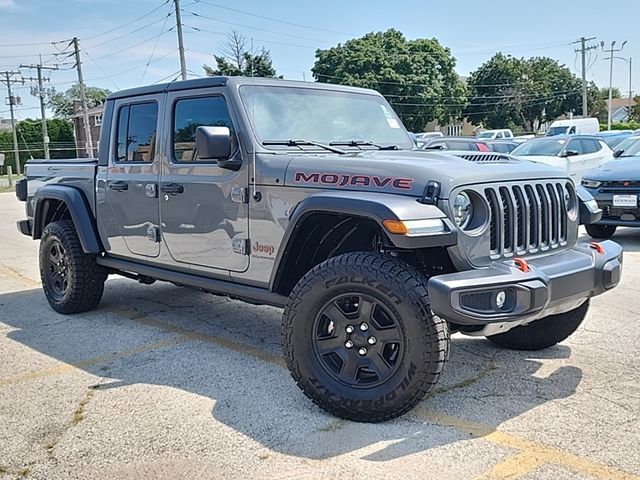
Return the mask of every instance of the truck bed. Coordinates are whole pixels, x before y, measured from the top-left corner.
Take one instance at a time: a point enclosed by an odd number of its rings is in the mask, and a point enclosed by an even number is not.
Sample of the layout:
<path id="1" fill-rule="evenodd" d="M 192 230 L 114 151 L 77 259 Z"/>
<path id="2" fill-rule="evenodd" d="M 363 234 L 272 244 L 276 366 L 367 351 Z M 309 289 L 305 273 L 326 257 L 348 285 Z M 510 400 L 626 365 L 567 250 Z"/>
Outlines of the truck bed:
<path id="1" fill-rule="evenodd" d="M 62 184 L 72 186 L 82 191 L 95 215 L 95 179 L 98 160 L 91 158 L 73 158 L 71 159 L 50 159 L 52 160 L 38 159 L 30 160 L 26 163 L 25 170 L 25 175 L 27 179 L 27 192 L 29 201 L 34 196 L 38 189 L 45 185 L 52 184 Z M 30 208 L 31 201 L 26 204 Z M 30 217 L 32 212 L 28 212 Z"/>

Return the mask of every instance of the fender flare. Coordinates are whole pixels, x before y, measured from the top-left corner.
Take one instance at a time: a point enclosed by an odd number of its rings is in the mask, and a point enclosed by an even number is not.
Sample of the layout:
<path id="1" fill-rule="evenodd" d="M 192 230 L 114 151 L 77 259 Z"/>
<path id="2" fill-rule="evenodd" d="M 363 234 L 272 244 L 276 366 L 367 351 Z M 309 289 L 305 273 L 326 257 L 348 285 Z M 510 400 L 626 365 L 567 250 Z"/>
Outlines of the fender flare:
<path id="1" fill-rule="evenodd" d="M 273 289 L 281 276 L 281 269 L 303 223 L 311 215 L 317 213 L 329 213 L 370 219 L 376 223 L 395 247 L 401 249 L 412 249 L 450 246 L 457 244 L 457 230 L 445 214 L 435 205 L 420 203 L 417 198 L 405 196 L 370 192 L 330 191 L 310 195 L 300 202 L 289 215 L 289 221 L 276 256 L 270 285 Z M 390 233 L 383 227 L 383 220 L 433 219 L 438 218 L 442 220 L 446 230 L 441 233 L 418 237 L 410 237 Z"/>
<path id="2" fill-rule="evenodd" d="M 33 228 L 33 239 L 40 239 L 44 228 L 44 205 L 47 200 L 57 200 L 61 201 L 66 205 L 77 232 L 82 247 L 84 252 L 90 254 L 98 254 L 103 251 L 97 233 L 95 222 L 88 203 L 83 193 L 74 187 L 61 185 L 47 185 L 40 187 L 33 198 L 34 207 Z"/>
<path id="3" fill-rule="evenodd" d="M 586 225 L 598 222 L 602 217 L 603 211 L 598 205 L 596 201 L 589 191 L 580 184 L 575 187 L 577 200 L 579 204 L 579 225 Z"/>

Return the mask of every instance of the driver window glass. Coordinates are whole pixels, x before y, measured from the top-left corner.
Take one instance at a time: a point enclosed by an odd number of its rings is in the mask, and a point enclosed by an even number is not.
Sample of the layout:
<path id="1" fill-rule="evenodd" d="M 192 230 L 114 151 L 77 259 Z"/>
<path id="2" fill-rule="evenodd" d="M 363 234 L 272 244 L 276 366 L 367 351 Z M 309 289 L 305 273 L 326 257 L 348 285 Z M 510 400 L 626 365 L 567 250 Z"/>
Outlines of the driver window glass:
<path id="1" fill-rule="evenodd" d="M 571 150 L 575 151 L 579 154 L 577 155 L 581 155 L 584 153 L 583 150 L 582 143 L 581 145 L 581 140 L 572 140 L 567 147 L 566 150 Z"/>
<path id="2" fill-rule="evenodd" d="M 234 129 L 225 100 L 220 96 L 190 98 L 178 100 L 174 107 L 173 143 L 174 161 L 179 162 L 195 162 L 199 161 L 211 163 L 210 159 L 202 160 L 197 157 L 195 139 L 196 127 L 201 126 L 224 126 L 229 128 L 232 140 L 235 138 Z"/>

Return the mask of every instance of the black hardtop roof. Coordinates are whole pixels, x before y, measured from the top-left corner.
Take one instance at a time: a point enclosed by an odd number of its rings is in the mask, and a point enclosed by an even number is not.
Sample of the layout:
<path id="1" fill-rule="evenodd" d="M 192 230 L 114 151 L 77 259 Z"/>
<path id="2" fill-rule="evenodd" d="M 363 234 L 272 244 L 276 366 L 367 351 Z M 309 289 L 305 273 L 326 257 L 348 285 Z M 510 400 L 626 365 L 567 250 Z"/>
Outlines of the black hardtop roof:
<path id="1" fill-rule="evenodd" d="M 287 80 L 275 78 L 251 77 L 238 77 L 214 76 L 212 77 L 200 78 L 132 88 L 112 93 L 106 98 L 109 100 L 173 91 L 185 90 L 230 85 L 240 86 L 241 85 L 287 86 L 348 91 L 372 94 L 371 90 L 360 88 L 326 83 L 314 82 L 307 82 Z"/>

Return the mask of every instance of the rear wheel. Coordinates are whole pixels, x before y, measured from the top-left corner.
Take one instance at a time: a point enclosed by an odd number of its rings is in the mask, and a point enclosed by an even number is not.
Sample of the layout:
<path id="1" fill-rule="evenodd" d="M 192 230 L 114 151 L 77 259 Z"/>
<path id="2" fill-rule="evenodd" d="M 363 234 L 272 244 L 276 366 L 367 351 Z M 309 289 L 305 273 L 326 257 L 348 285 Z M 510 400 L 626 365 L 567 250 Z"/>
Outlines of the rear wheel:
<path id="1" fill-rule="evenodd" d="M 516 350 L 526 350 L 530 351 L 539 350 L 550 347 L 566 339 L 573 334 L 583 321 L 588 311 L 589 305 L 589 300 L 587 300 L 580 307 L 565 313 L 549 316 L 526 325 L 516 327 L 504 333 L 487 337 L 488 340 L 501 347 Z"/>
<path id="2" fill-rule="evenodd" d="M 85 254 L 82 248 L 72 220 L 60 220 L 47 225 L 42 234 L 40 246 L 40 273 L 45 295 L 52 308 L 59 313 L 69 314 L 87 311 L 97 306 L 102 296 L 107 273 L 103 268 L 96 263 L 96 255 Z"/>
<path id="3" fill-rule="evenodd" d="M 613 236 L 616 231 L 617 226 L 613 225 L 607 225 L 589 224 L 584 226 L 589 236 L 596 239 L 607 239 Z"/>
<path id="4" fill-rule="evenodd" d="M 333 414 L 354 421 L 379 422 L 402 415 L 418 403 L 437 381 L 448 355 L 449 337 L 446 323 L 431 313 L 426 286 L 427 279 L 419 272 L 403 262 L 384 255 L 368 253 L 349 253 L 328 260 L 317 266 L 300 280 L 292 292 L 283 316 L 283 338 L 285 358 L 292 375 L 305 394 L 321 407 Z"/>

